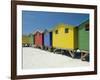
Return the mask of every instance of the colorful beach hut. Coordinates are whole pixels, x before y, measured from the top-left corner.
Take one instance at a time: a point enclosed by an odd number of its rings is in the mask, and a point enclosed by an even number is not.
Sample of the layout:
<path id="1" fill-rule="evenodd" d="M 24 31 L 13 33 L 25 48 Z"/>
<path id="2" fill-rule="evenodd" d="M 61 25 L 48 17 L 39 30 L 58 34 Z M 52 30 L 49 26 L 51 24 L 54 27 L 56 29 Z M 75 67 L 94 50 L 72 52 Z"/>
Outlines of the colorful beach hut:
<path id="1" fill-rule="evenodd" d="M 77 37 L 78 33 L 78 29 L 77 31 L 78 28 L 74 26 L 66 24 L 58 24 L 53 30 L 52 34 L 53 33 L 52 37 L 53 35 L 53 40 L 52 38 L 53 42 L 53 48 L 67 49 L 71 50 L 70 49 L 72 50 L 77 49 L 78 45 L 78 40 L 77 42 L 78 38 L 78 35 Z"/>
<path id="2" fill-rule="evenodd" d="M 31 32 L 31 34 L 29 34 L 28 38 L 29 36 L 29 42 L 31 47 L 35 46 L 34 45 L 34 36 Z"/>
<path id="3" fill-rule="evenodd" d="M 36 31 L 34 34 L 34 47 L 40 48 L 43 49 L 44 41 L 44 40 L 43 37 L 44 39 L 43 32 L 39 31 Z"/>
<path id="4" fill-rule="evenodd" d="M 47 30 L 45 30 L 44 33 L 44 48 L 50 50 L 51 52 L 52 46 L 52 32 L 50 32 Z"/>
<path id="5" fill-rule="evenodd" d="M 78 30 L 78 47 L 80 50 L 84 50 L 89 51 L 89 20 L 86 20 L 86 21 L 80 24 Z"/>
<path id="6" fill-rule="evenodd" d="M 30 46 L 29 37 L 28 35 L 22 35 L 22 46 L 25 47 L 29 47 Z"/>
<path id="7" fill-rule="evenodd" d="M 78 49 L 80 50 L 81 54 L 81 60 L 86 60 L 86 56 L 87 58 L 89 54 L 89 26 L 90 28 L 89 24 L 89 20 L 87 20 L 85 21 L 79 25 L 78 32 Z"/>

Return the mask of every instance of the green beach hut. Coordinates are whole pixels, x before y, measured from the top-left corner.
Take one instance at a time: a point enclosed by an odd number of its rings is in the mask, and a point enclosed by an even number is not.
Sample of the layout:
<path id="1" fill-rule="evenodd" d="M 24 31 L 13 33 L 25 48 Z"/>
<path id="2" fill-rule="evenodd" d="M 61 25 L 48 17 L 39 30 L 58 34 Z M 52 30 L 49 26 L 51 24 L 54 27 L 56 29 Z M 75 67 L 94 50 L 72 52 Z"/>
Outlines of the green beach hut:
<path id="1" fill-rule="evenodd" d="M 29 42 L 31 47 L 33 47 L 34 43 L 34 36 L 31 32 L 31 34 L 29 34 Z"/>
<path id="2" fill-rule="evenodd" d="M 85 21 L 79 25 L 78 32 L 78 48 L 81 50 L 89 51 L 89 26 L 90 28 L 89 24 L 89 20 L 87 20 Z"/>

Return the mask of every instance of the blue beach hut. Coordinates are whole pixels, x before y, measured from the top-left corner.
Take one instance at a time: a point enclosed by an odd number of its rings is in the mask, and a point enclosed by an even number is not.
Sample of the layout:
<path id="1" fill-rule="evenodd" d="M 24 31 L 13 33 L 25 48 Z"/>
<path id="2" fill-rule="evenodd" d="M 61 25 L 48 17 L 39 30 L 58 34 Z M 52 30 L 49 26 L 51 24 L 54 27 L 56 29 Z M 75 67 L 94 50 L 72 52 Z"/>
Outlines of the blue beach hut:
<path id="1" fill-rule="evenodd" d="M 44 46 L 45 50 L 47 50 L 51 51 L 52 47 L 52 32 L 50 32 L 47 30 L 45 30 L 44 33 Z"/>

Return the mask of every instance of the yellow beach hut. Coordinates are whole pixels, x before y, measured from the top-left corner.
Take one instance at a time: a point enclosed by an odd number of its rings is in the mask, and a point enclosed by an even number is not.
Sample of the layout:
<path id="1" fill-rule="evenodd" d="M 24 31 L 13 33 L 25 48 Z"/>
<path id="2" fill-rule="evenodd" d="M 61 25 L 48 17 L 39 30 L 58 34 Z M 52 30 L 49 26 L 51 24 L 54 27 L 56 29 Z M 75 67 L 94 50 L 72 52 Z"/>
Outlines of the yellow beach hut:
<path id="1" fill-rule="evenodd" d="M 74 26 L 66 24 L 58 24 L 53 30 L 52 32 L 53 36 L 52 35 L 53 39 L 52 37 L 53 41 L 52 43 L 53 47 L 53 48 L 57 48 L 60 49 L 58 48 L 63 49 L 73 49 L 71 50 L 77 49 L 78 45 L 78 35 L 77 37 L 78 33 L 78 29 L 77 31 L 78 28 Z"/>

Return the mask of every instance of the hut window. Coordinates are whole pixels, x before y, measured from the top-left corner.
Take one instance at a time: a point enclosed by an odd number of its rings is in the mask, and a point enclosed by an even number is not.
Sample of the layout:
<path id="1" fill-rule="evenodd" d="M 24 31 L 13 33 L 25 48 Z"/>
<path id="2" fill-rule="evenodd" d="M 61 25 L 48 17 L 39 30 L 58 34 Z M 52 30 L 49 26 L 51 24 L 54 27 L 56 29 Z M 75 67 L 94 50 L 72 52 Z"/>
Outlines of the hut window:
<path id="1" fill-rule="evenodd" d="M 68 33 L 69 32 L 68 28 L 65 28 L 65 33 Z"/>
<path id="2" fill-rule="evenodd" d="M 86 24 L 85 27 L 85 31 L 89 31 L 89 24 Z"/>
<path id="3" fill-rule="evenodd" d="M 58 34 L 58 30 L 56 30 L 55 33 Z"/>

